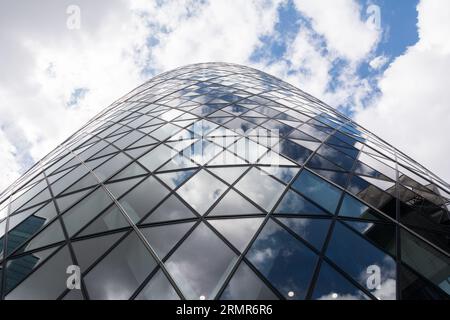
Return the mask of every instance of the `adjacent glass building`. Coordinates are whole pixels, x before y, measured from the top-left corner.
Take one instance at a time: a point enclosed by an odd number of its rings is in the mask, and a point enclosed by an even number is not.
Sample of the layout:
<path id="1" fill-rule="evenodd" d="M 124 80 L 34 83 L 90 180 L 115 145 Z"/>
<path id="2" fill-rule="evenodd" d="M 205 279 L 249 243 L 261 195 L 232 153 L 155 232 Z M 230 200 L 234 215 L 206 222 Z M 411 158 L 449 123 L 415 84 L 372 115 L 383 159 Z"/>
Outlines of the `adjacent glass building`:
<path id="1" fill-rule="evenodd" d="M 182 67 L 155 77 L 112 104 L 34 166 L 0 196 L 0 269 L 1 299 L 448 299 L 450 292 L 450 229 L 449 212 L 450 186 L 418 163 L 324 103 L 287 83 L 262 72 L 246 67 L 222 63 L 206 63 Z"/>

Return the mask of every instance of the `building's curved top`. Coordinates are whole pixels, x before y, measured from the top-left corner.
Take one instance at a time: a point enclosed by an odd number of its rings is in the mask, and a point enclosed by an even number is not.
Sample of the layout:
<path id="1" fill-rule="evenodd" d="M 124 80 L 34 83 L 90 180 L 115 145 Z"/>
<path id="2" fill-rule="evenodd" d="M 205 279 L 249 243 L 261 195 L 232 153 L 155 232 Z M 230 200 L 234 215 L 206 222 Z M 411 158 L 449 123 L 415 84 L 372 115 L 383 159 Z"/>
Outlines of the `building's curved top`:
<path id="1" fill-rule="evenodd" d="M 279 79 L 252 68 L 226 63 L 204 63 L 186 66 L 158 75 L 113 103 L 41 160 L 0 196 L 0 251 L 1 297 L 5 299 L 28 298 L 173 298 L 328 299 L 346 298 L 369 299 L 444 298 L 450 293 L 449 285 L 449 185 L 419 164 L 323 102 Z M 81 292 L 66 289 L 66 265 L 80 265 L 82 274 Z"/>

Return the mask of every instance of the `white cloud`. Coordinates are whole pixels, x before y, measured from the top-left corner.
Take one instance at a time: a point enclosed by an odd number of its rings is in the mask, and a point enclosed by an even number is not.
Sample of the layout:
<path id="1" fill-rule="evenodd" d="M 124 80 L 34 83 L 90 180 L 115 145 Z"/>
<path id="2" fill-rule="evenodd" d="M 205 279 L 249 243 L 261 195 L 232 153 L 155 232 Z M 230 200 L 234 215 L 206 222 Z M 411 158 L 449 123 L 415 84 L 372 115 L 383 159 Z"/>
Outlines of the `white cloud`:
<path id="1" fill-rule="evenodd" d="M 419 41 L 391 64 L 380 80 L 379 85 L 381 96 L 368 108 L 356 115 L 356 121 L 360 123 L 424 165 L 446 180 L 450 182 L 450 168 L 448 161 L 450 154 L 450 141 L 448 137 L 448 125 L 450 121 L 450 91 L 447 86 L 450 81 L 450 74 L 445 71 L 450 70 L 450 44 L 447 40 L 450 29 L 450 21 L 446 13 L 450 12 L 450 2 L 443 0 L 429 0 L 420 2 L 417 8 L 418 14 Z"/>
<path id="2" fill-rule="evenodd" d="M 121 0 L 107 1 L 77 1 L 81 11 L 81 30 L 70 30 L 66 28 L 67 8 L 73 1 L 44 0 L 39 2 L 8 2 L 7 9 L 0 12 L 0 39 L 2 46 L 0 53 L 1 74 L 0 79 L 0 128 L 7 128 L 18 135 L 0 131 L 5 142 L 3 149 L 7 154 L 3 156 L 11 165 L 1 167 L 0 174 L 4 177 L 0 189 L 10 184 L 12 179 L 29 166 L 23 159 L 38 160 L 66 138 L 95 114 L 118 98 L 150 77 L 141 73 L 149 69 L 155 72 L 162 72 L 178 66 L 200 61 L 227 61 L 246 64 L 252 52 L 260 43 L 259 37 L 272 30 L 277 18 L 277 7 L 283 0 L 265 1 L 195 1 L 183 0 L 166 2 L 137 0 L 130 2 Z M 73 101 L 74 94 L 78 88 L 86 93 Z M 13 150 L 24 149 L 26 151 L 19 157 Z M 151 47 L 147 46 L 148 39 L 158 44 Z"/>
<path id="3" fill-rule="evenodd" d="M 140 73 L 145 60 L 145 51 L 140 43 L 145 44 L 146 30 L 141 27 L 140 17 L 132 11 L 124 1 L 78 1 L 77 5 L 81 8 L 81 30 L 69 30 L 66 26 L 66 8 L 72 1 L 53 1 L 49 0 L 38 2 L 8 2 L 7 9 L 0 12 L 0 39 L 2 46 L 0 53 L 1 72 L 0 77 L 0 134 L 3 138 L 2 149 L 3 158 L 0 175 L 7 178 L 0 182 L 1 189 L 10 184 L 15 177 L 55 147 L 99 111 L 143 81 Z M 76 88 L 87 88 L 86 94 L 69 108 L 68 104 Z M 11 165 L 4 165 L 7 161 Z"/>
<path id="4" fill-rule="evenodd" d="M 306 0 L 295 0 L 296 7 L 307 16 L 311 19 L 311 23 L 313 27 L 317 32 L 325 37 L 327 43 L 328 49 L 333 51 L 338 55 L 344 57 L 348 60 L 353 61 L 359 61 L 366 58 L 378 41 L 380 35 L 374 25 L 361 19 L 362 8 L 353 0 L 338 0 L 328 1 Z"/>
<path id="5" fill-rule="evenodd" d="M 277 18 L 277 9 L 282 0 L 266 1 L 215 0 L 207 2 L 204 6 L 199 6 L 197 1 L 189 12 L 182 8 L 191 8 L 191 1 L 181 1 L 164 3 L 159 7 L 148 11 L 149 22 L 159 21 L 151 28 L 159 42 L 151 51 L 152 66 L 163 71 L 185 64 L 213 61 L 222 61 L 248 64 L 250 55 L 260 43 L 260 37 L 272 30 Z M 176 19 L 166 18 L 172 14 Z M 168 30 L 164 33 L 160 30 Z"/>
<path id="6" fill-rule="evenodd" d="M 363 107 L 362 101 L 371 93 L 372 89 L 367 80 L 359 78 L 358 69 L 362 63 L 369 63 L 372 59 L 383 30 L 377 28 L 371 19 L 366 20 L 362 17 L 366 9 L 353 0 L 323 1 L 295 0 L 295 7 L 309 21 L 300 23 L 299 31 L 288 44 L 286 52 L 281 60 L 266 66 L 265 60 L 255 66 L 267 71 L 293 84 L 324 101 L 334 107 L 345 106 L 353 110 L 357 110 Z M 341 67 L 336 68 L 341 63 Z"/>

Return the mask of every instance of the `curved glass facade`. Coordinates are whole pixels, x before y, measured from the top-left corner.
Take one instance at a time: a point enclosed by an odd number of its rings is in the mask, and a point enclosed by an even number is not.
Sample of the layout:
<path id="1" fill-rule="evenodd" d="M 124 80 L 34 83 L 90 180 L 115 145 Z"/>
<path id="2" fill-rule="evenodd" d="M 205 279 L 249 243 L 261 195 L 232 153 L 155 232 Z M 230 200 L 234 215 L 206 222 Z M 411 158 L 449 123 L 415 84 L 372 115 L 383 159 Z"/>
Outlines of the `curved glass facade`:
<path id="1" fill-rule="evenodd" d="M 450 232 L 449 211 L 450 186 L 419 164 L 324 103 L 287 83 L 251 68 L 226 63 L 206 63 L 182 67 L 155 77 L 112 104 L 33 167 L 0 196 L 0 275 L 2 299 L 391 299 L 448 299 L 450 292 Z"/>

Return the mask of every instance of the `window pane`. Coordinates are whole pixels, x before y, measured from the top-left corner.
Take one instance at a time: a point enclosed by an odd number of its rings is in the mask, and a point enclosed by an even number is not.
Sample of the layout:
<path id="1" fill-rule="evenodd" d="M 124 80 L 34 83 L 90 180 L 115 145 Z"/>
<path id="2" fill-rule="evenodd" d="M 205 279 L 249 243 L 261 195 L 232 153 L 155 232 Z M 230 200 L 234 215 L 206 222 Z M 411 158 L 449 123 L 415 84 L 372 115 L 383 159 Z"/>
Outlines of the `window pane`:
<path id="1" fill-rule="evenodd" d="M 263 218 L 248 218 L 244 219 L 240 218 L 241 219 L 228 219 L 208 220 L 209 223 L 216 229 L 234 246 L 239 250 L 243 252 L 263 221 Z"/>
<path id="2" fill-rule="evenodd" d="M 284 197 L 276 209 L 275 213 L 306 215 L 328 215 L 328 213 L 315 205 L 297 193 L 292 190 L 289 190 Z"/>
<path id="3" fill-rule="evenodd" d="M 68 248 L 64 247 L 53 256 L 49 260 L 6 296 L 5 299 L 10 300 L 20 299 L 21 300 L 29 300 L 27 299 L 35 300 L 46 299 L 53 300 L 59 297 L 67 287 L 66 286 L 67 275 L 66 272 L 68 266 L 73 264 Z"/>
<path id="4" fill-rule="evenodd" d="M 241 192 L 263 208 L 267 211 L 270 211 L 278 199 L 281 195 L 284 189 L 283 185 L 260 170 L 253 168 L 243 177 L 239 180 L 235 186 Z"/>
<path id="5" fill-rule="evenodd" d="M 334 213 L 336 209 L 341 193 L 341 191 L 324 180 L 306 170 L 303 170 L 300 175 L 293 184 L 293 188 L 297 190 L 307 197 L 315 202 L 331 213 Z"/>
<path id="6" fill-rule="evenodd" d="M 224 243 L 204 224 L 200 224 L 194 231 L 182 244 L 167 261 L 166 264 L 168 270 L 187 299 L 193 299 L 198 300 L 202 296 L 208 299 L 213 299 L 233 265 L 237 257 L 228 246 Z"/>
<path id="7" fill-rule="evenodd" d="M 85 272 L 87 268 L 113 245 L 125 232 L 121 232 L 117 233 L 98 237 L 91 238 L 84 240 L 71 242 L 74 250 L 81 272 Z"/>
<path id="8" fill-rule="evenodd" d="M 382 300 L 390 300 L 396 298 L 396 265 L 394 259 L 362 238 L 339 222 L 337 222 L 334 229 L 326 254 L 330 258 L 341 268 L 364 287 L 371 291 L 373 295 Z"/>
<path id="9" fill-rule="evenodd" d="M 144 216 L 160 202 L 161 202 L 168 193 L 168 189 L 166 188 L 153 177 L 149 177 L 132 190 L 127 194 L 119 201 L 127 213 L 130 217 L 135 223 L 142 219 Z"/>
<path id="10" fill-rule="evenodd" d="M 317 256 L 309 249 L 276 223 L 270 220 L 266 225 L 247 254 L 247 258 L 280 292 L 287 299 L 304 299 L 317 261 Z"/>
<path id="11" fill-rule="evenodd" d="M 445 292 L 450 295 L 450 259 L 433 248 L 410 233 L 402 229 L 401 232 L 401 251 L 402 261 L 403 261 L 414 270 L 441 288 Z"/>
<path id="12" fill-rule="evenodd" d="M 356 287 L 343 276 L 335 270 L 327 263 L 323 262 L 321 266 L 320 273 L 317 282 L 316 281 L 314 292 L 311 299 L 318 300 L 366 300 L 370 299 L 369 297 Z"/>
<path id="13" fill-rule="evenodd" d="M 157 265 L 155 261 L 137 235 L 133 232 L 116 247 L 85 276 L 85 283 L 91 299 L 106 299 L 110 300 L 123 299 L 128 299 L 132 294 Z"/>
<path id="14" fill-rule="evenodd" d="M 175 245 L 186 233 L 189 229 L 193 226 L 194 222 L 190 222 L 186 223 L 174 224 L 158 226 L 140 229 L 142 233 L 145 237 L 152 248 L 153 248 L 160 259 L 163 259 Z"/>
<path id="15" fill-rule="evenodd" d="M 278 300 L 278 298 L 261 279 L 256 276 L 254 272 L 247 266 L 245 262 L 242 262 L 231 279 L 226 288 L 219 299 L 224 300 Z"/>
<path id="16" fill-rule="evenodd" d="M 142 290 L 137 296 L 134 300 L 178 300 L 180 299 L 178 295 L 164 274 L 160 269 L 151 279 L 150 281 Z"/>
<path id="17" fill-rule="evenodd" d="M 155 211 L 151 213 L 149 217 L 144 220 L 143 223 L 152 223 L 156 222 L 169 221 L 181 219 L 194 218 L 196 217 L 191 210 L 186 207 L 177 197 L 176 195 L 172 195 L 163 202 Z"/>
<path id="18" fill-rule="evenodd" d="M 326 219 L 319 219 L 297 218 L 278 218 L 278 220 L 288 227 L 298 235 L 305 240 L 314 246 L 318 250 L 320 251 L 325 240 L 330 224 L 330 220 Z"/>
<path id="19" fill-rule="evenodd" d="M 109 205 L 113 202 L 102 188 L 98 188 L 98 189 L 88 196 L 68 211 L 63 215 L 63 219 L 68 233 L 70 237 L 80 230 L 83 226 L 89 222 L 97 215 Z"/>
<path id="20" fill-rule="evenodd" d="M 200 214 L 204 214 L 209 208 L 219 197 L 228 187 L 223 183 L 204 170 L 202 170 L 194 176 L 184 184 L 181 188 L 176 191 L 188 203 Z"/>

